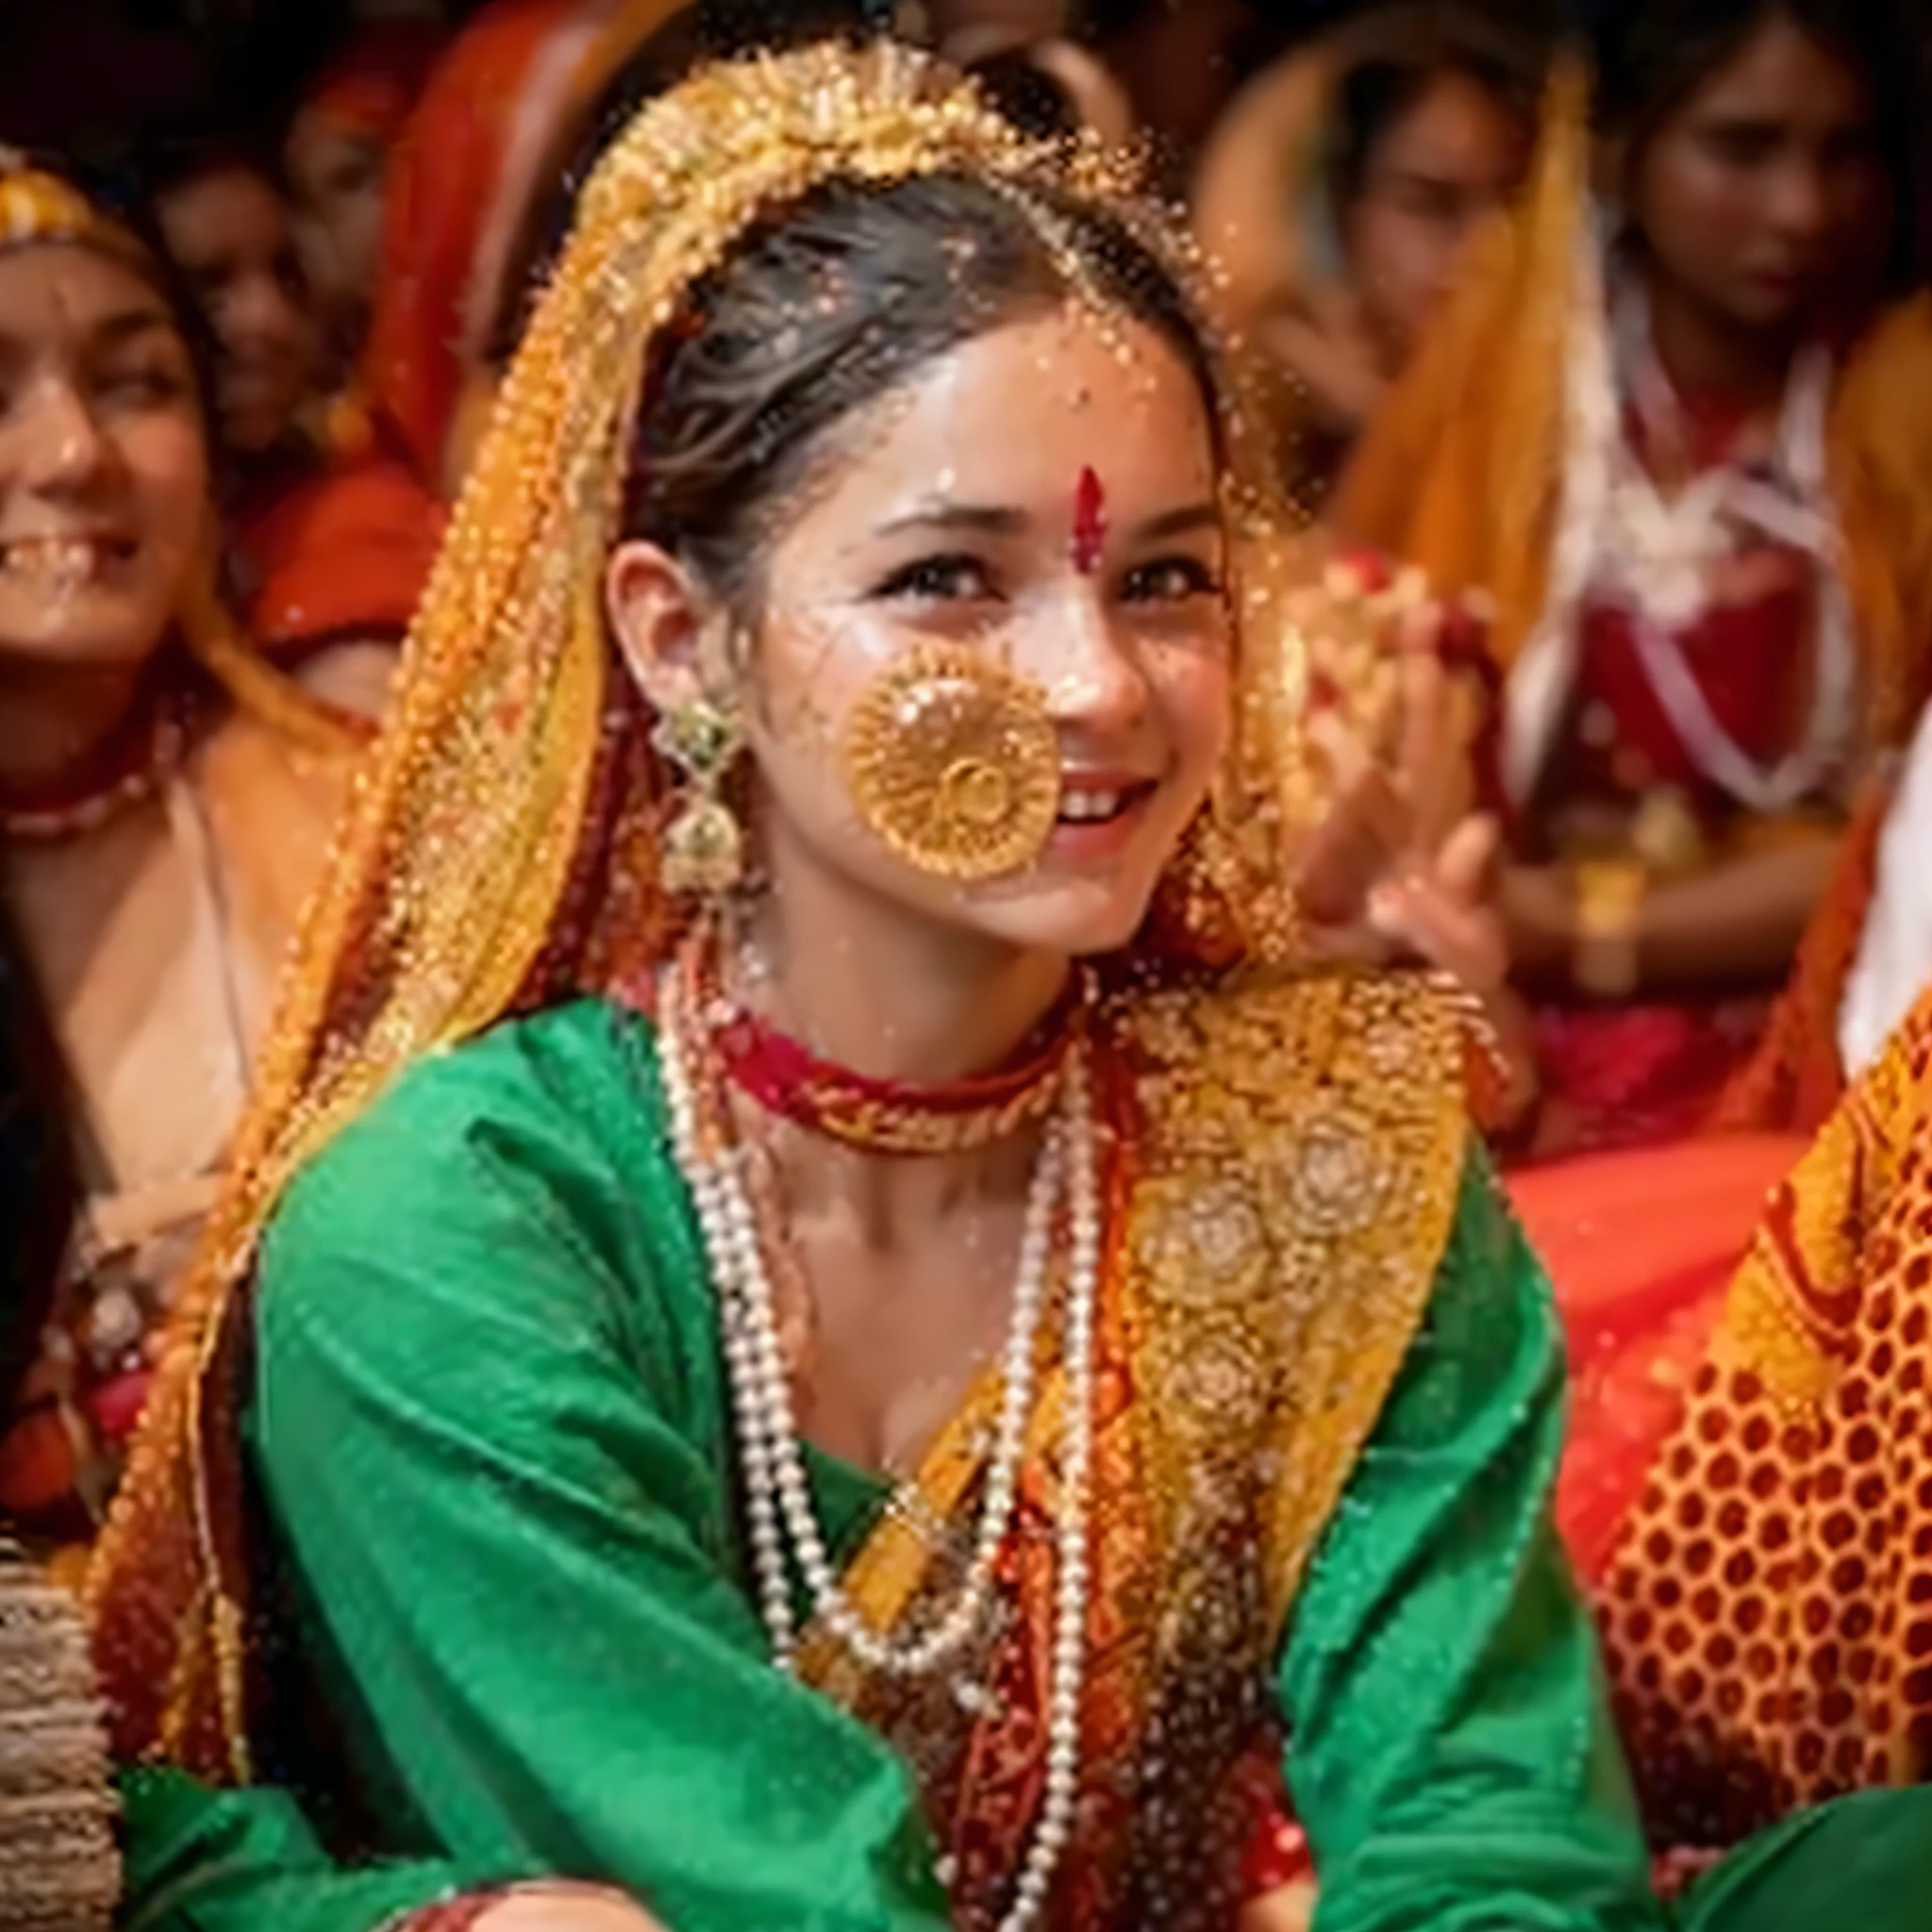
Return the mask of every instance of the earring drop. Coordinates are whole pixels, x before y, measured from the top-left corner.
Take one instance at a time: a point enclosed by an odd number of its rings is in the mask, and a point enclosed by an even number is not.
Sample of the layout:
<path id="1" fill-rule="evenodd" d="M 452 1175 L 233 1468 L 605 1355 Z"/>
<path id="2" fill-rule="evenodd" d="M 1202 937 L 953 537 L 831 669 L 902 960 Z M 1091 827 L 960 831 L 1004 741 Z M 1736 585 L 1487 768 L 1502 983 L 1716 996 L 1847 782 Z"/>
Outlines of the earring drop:
<path id="1" fill-rule="evenodd" d="M 739 722 L 731 711 L 700 695 L 661 717 L 652 737 L 653 745 L 682 776 L 675 808 L 663 835 L 660 861 L 663 885 L 672 892 L 716 896 L 728 892 L 741 881 L 744 870 L 744 838 L 739 820 L 723 796 L 723 788 L 744 742 Z"/>

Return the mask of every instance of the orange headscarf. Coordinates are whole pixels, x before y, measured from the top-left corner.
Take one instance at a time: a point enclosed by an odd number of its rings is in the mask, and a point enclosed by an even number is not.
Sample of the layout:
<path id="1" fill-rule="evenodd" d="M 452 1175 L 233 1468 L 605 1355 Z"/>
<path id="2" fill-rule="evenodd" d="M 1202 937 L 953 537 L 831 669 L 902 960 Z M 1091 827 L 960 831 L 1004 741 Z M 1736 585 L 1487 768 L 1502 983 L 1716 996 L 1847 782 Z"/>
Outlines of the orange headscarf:
<path id="1" fill-rule="evenodd" d="M 400 136 L 446 40 L 444 30 L 433 22 L 402 19 L 370 22 L 360 27 L 324 70 L 304 97 L 301 111 L 387 145 Z"/>

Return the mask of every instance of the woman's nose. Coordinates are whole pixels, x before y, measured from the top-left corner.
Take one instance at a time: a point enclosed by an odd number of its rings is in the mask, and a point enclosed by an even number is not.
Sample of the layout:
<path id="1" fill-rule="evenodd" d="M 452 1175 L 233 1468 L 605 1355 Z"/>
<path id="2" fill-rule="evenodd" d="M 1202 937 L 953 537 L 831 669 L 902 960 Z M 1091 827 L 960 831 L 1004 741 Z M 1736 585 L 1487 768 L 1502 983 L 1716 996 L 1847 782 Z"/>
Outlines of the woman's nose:
<path id="1" fill-rule="evenodd" d="M 72 489 L 92 480 L 101 470 L 107 455 L 107 441 L 88 401 L 69 379 L 52 379 L 41 382 L 15 407 L 14 419 L 5 435 L 14 473 L 32 486 L 43 490 Z"/>
<path id="2" fill-rule="evenodd" d="M 1137 723 L 1147 707 L 1148 691 L 1139 657 L 1117 616 L 1091 581 L 1083 581 L 1045 615 L 1024 668 L 1047 690 L 1049 711 L 1058 724 L 1116 730 Z"/>

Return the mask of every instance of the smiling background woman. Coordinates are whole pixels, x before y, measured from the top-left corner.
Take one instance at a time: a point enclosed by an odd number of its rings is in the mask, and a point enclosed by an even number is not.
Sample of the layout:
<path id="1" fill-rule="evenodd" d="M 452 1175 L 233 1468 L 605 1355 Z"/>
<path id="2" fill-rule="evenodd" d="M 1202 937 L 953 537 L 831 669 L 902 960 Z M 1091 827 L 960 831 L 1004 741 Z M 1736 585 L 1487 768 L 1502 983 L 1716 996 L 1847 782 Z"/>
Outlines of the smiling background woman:
<path id="1" fill-rule="evenodd" d="M 66 182 L 15 164 L 0 167 L 0 856 L 9 913 L 60 1052 L 83 1207 L 51 1322 L 0 1449 L 0 1503 L 41 1541 L 84 1542 L 104 1506 L 146 1386 L 154 1325 L 211 1191 L 208 1174 L 242 1106 L 278 959 L 332 825 L 357 734 L 247 657 L 217 601 L 220 529 L 210 491 L 209 409 L 183 325 L 154 251 Z"/>

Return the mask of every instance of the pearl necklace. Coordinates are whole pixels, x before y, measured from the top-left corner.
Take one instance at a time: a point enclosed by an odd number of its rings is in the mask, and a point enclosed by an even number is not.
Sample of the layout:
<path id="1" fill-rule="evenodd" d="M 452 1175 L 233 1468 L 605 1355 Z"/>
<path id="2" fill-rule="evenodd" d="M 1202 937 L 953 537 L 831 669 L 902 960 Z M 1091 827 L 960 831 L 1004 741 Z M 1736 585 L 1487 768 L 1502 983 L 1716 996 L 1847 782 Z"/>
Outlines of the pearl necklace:
<path id="1" fill-rule="evenodd" d="M 739 1148 L 708 1149 L 700 1127 L 694 998 L 679 975 L 668 974 L 663 987 L 662 1060 L 675 1154 L 690 1191 L 718 1296 L 760 1610 L 780 1669 L 794 1671 L 797 1630 L 791 1607 L 791 1566 L 795 1560 L 820 1625 L 869 1669 L 898 1678 L 924 1674 L 958 1653 L 985 1622 L 999 1552 L 1012 1527 L 1045 1304 L 1053 1225 L 1062 1191 L 1067 1194 L 1070 1248 L 1063 1356 L 1065 1380 L 1054 1647 L 1046 1726 L 1045 1789 L 1041 1812 L 1000 1932 L 1024 1932 L 1038 1921 L 1072 1829 L 1078 1790 L 1080 1706 L 1085 1669 L 1094 1322 L 1100 1272 L 1101 1211 L 1091 1090 L 1084 1041 L 1070 1054 L 1057 1108 L 1029 1191 L 1009 1333 L 1003 1353 L 1003 1398 L 974 1555 L 958 1594 L 923 1635 L 901 1641 L 874 1630 L 838 1583 L 813 1510 L 779 1338 L 775 1305 Z"/>

